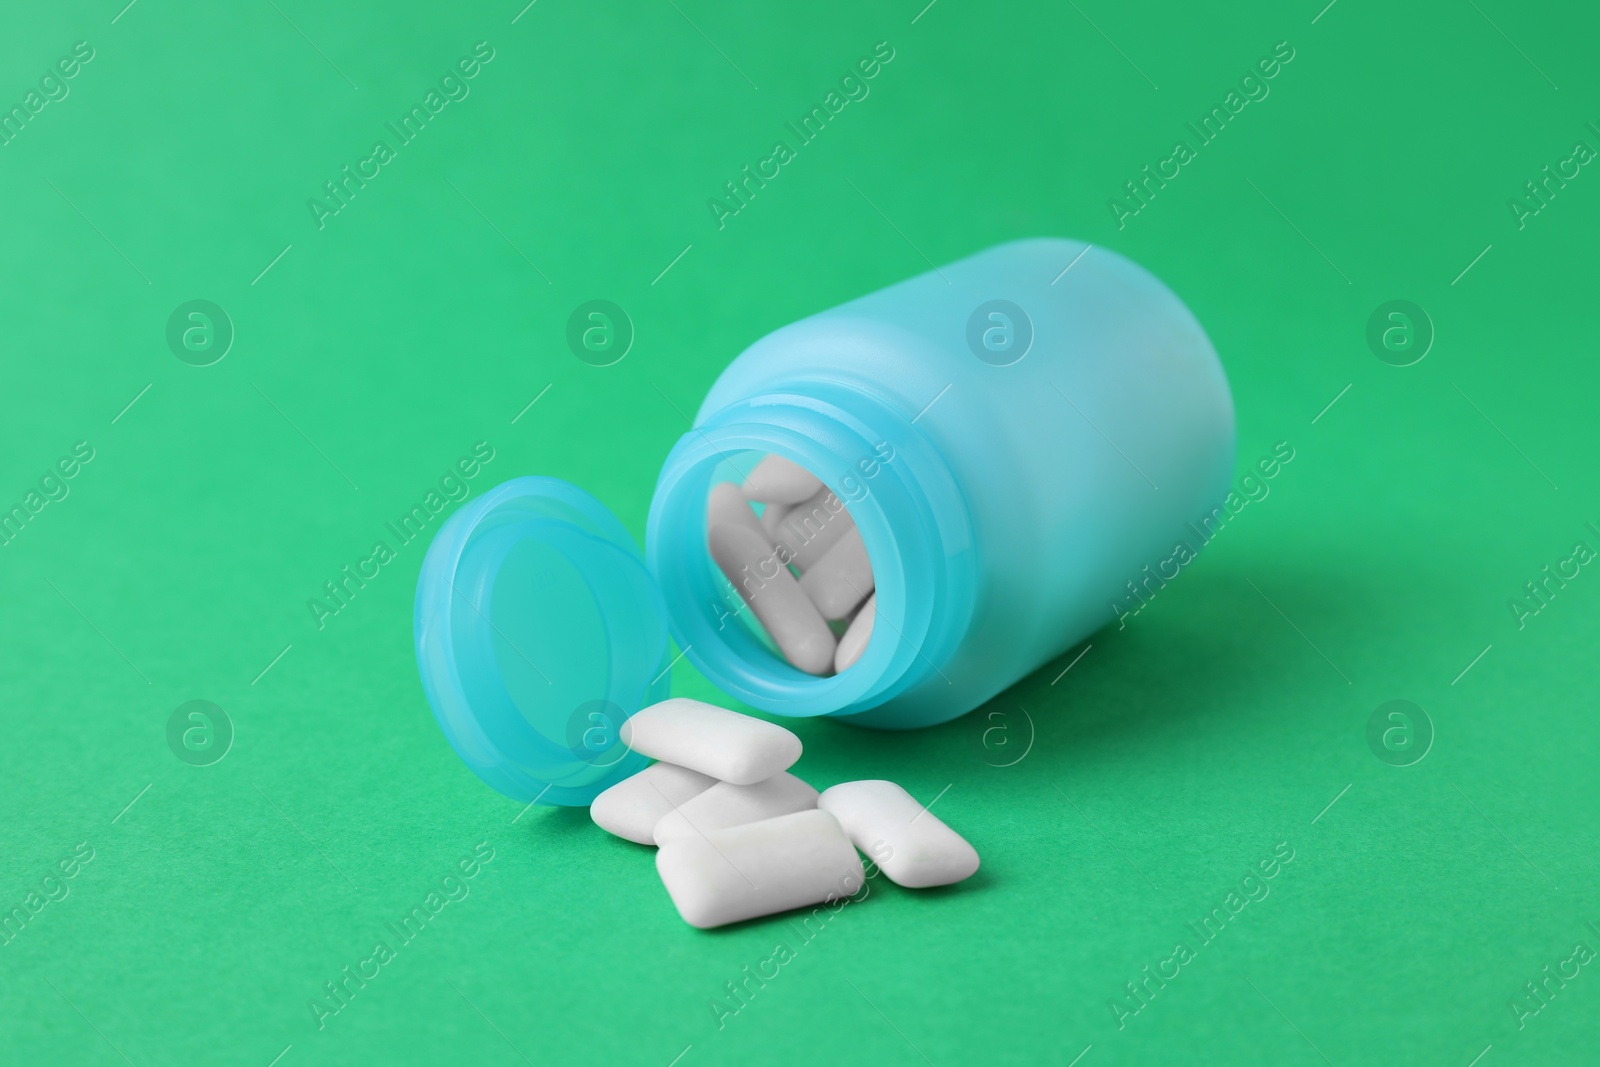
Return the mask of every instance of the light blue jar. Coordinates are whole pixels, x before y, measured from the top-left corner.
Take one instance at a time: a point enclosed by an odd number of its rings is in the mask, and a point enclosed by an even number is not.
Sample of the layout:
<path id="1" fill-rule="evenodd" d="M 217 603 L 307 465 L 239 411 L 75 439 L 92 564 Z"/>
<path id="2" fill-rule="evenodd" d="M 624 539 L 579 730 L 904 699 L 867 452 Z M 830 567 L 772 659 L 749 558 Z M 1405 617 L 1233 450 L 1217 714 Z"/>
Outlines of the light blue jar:
<path id="1" fill-rule="evenodd" d="M 1115 618 L 1115 610 L 1181 542 L 1190 543 L 1229 489 L 1236 444 L 1232 401 L 1222 368 L 1200 325 L 1174 294 L 1140 266 L 1104 249 L 1056 238 L 1004 244 L 777 330 L 729 364 L 663 466 L 649 513 L 644 559 L 617 519 L 589 495 L 556 479 L 526 476 L 498 486 L 456 513 L 440 530 L 422 566 L 415 617 L 419 666 L 430 703 L 451 745 L 486 782 L 522 801 L 581 804 L 646 762 L 615 741 L 621 718 L 668 695 L 669 632 L 686 658 L 724 692 L 757 708 L 787 716 L 829 715 L 866 726 L 906 729 L 943 722 L 973 709 Z M 855 665 L 829 678 L 790 668 L 739 615 L 739 601 L 706 552 L 706 498 L 713 481 L 740 476 L 770 452 L 812 470 L 848 506 L 872 561 L 877 613 L 871 641 Z"/>

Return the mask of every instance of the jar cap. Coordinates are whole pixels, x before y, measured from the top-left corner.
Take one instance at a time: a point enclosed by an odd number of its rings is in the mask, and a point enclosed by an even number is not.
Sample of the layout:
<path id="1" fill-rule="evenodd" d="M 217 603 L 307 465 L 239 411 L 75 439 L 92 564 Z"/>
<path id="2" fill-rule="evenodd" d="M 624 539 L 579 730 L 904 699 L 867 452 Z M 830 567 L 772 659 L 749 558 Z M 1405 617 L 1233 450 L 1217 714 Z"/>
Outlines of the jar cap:
<path id="1" fill-rule="evenodd" d="M 439 529 L 422 564 L 415 604 L 415 640 L 419 669 L 427 699 L 445 736 L 462 760 L 486 783 L 516 800 L 582 807 L 609 786 L 643 768 L 647 760 L 620 743 L 619 726 L 631 713 L 668 697 L 668 632 L 662 596 L 636 545 L 619 520 L 595 498 L 559 478 L 528 476 L 502 483 L 459 510 Z"/>

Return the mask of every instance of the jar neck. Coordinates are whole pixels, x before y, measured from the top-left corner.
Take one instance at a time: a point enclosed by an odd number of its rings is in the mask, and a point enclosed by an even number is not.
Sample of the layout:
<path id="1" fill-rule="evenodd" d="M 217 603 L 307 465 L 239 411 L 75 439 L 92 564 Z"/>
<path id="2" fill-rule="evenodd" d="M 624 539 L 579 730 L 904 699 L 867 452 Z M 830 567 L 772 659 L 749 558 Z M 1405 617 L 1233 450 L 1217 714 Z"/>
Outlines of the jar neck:
<path id="1" fill-rule="evenodd" d="M 973 613 L 977 570 L 967 505 L 946 462 L 931 440 L 906 415 L 853 386 L 833 380 L 795 379 L 712 412 L 678 442 L 666 460 L 649 515 L 646 540 L 647 563 L 660 584 L 674 635 L 690 661 L 722 690 L 758 708 L 788 716 L 847 715 L 875 707 L 923 682 L 941 677 L 941 666 L 964 636 Z M 814 677 L 783 663 L 738 619 L 707 551 L 706 504 L 714 470 L 728 460 L 749 473 L 740 453 L 777 453 L 812 471 L 843 501 L 862 536 L 873 570 L 877 614 L 866 650 L 854 665 L 833 677 Z"/>

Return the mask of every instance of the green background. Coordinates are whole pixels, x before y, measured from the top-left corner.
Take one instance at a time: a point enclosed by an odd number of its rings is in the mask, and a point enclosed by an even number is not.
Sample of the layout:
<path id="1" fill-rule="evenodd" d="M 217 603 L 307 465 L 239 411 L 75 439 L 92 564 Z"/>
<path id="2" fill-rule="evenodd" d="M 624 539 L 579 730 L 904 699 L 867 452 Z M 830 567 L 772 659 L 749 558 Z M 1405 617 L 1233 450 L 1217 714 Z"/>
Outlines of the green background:
<path id="1" fill-rule="evenodd" d="M 1587 165 L 1520 229 L 1507 201 L 1582 141 L 1600 148 L 1593 14 L 1489 0 L 1413 4 L 1057 5 L 642 2 L 408 4 L 101 2 L 13 6 L 0 19 L 0 101 L 10 108 L 79 40 L 96 54 L 0 153 L 6 218 L 0 502 L 9 509 L 79 440 L 95 456 L 0 554 L 5 720 L 0 901 L 13 908 L 81 841 L 95 856 L 0 952 L 0 1062 L 101 1064 L 588 1063 L 1025 1063 L 1538 1064 L 1594 1062 L 1600 974 L 1586 966 L 1521 1025 L 1510 1001 L 1582 943 L 1600 948 L 1594 666 L 1600 579 L 1584 568 L 1521 626 L 1507 603 L 1600 525 L 1595 464 L 1594 255 L 1600 179 Z M 305 605 L 481 439 L 496 450 L 472 492 L 518 474 L 549 473 L 586 486 L 640 534 L 658 466 L 719 370 L 742 348 L 782 324 L 1012 237 L 1072 235 L 1136 259 L 1178 291 L 1210 333 L 1236 393 L 1241 468 L 1287 440 L 1296 456 L 1190 568 L 1120 632 L 1113 625 L 962 721 L 893 736 L 806 720 L 801 773 L 820 786 L 860 776 L 898 780 L 978 846 L 983 870 L 954 890 L 915 893 L 875 882 L 720 1030 L 707 1002 L 795 933 L 781 918 L 703 934 L 678 920 L 644 850 L 599 833 L 582 810 L 527 810 L 482 786 L 443 742 L 415 676 L 410 608 L 424 543 L 410 544 L 320 630 Z M 721 231 L 705 203 L 882 40 L 896 51 L 871 86 Z M 322 230 L 306 204 L 481 40 L 495 58 Z M 482 841 L 495 853 L 469 887 L 319 1030 L 307 1004 Z M 1107 203 L 1284 40 L 1295 59 L 1122 229 Z M 1108 1004 L 1283 841 L 1294 861 L 1122 1029 Z M 570 311 L 596 297 L 624 307 L 638 337 L 620 364 L 587 366 L 563 340 Z M 216 701 L 237 731 L 226 759 L 194 768 L 168 750 L 167 717 L 190 698 Z M 238 335 L 220 363 L 194 368 L 167 348 L 167 317 L 193 298 L 224 307 Z M 1421 305 L 1438 335 L 1422 362 L 1394 368 L 1367 347 L 1367 317 L 1392 298 Z M 1391 767 L 1368 749 L 1367 719 L 1392 698 L 1420 704 L 1437 736 L 1421 763 Z M 683 661 L 674 692 L 718 699 Z"/>

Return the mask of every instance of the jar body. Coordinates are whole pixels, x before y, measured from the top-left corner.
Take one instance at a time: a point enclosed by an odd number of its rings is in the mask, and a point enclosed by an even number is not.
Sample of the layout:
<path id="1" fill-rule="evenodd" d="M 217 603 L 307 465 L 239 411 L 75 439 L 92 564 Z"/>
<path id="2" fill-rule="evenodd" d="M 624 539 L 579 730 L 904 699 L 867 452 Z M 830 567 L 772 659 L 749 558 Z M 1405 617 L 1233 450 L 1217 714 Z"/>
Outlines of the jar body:
<path id="1" fill-rule="evenodd" d="M 931 629 L 879 623 L 871 641 L 922 643 L 900 684 L 824 711 L 867 726 L 907 728 L 943 722 L 973 709 L 1115 618 L 1132 595 L 1147 596 L 1169 579 L 1209 534 L 1206 523 L 1228 491 L 1236 436 L 1231 395 L 1216 353 L 1193 315 L 1158 279 L 1126 258 L 1078 242 L 1040 238 L 1001 245 L 777 330 L 738 355 L 710 389 L 689 436 L 713 434 L 737 412 L 741 424 L 759 418 L 760 398 L 859 395 L 872 462 L 814 469 L 856 514 L 852 468 L 870 492 L 871 478 L 901 462 L 899 476 L 954 485 L 921 503 L 939 521 L 918 533 L 960 568 L 943 570 L 914 563 L 902 578 L 914 598 L 918 583 L 963 585 L 963 591 L 933 602 Z M 681 493 L 682 466 L 669 459 L 656 498 Z M 724 681 L 714 648 L 688 653 L 715 683 Z M 767 711 L 791 713 L 782 695 L 739 693 Z M 882 524 L 892 538 L 909 519 L 892 510 Z M 667 607 L 672 617 L 697 608 L 676 603 L 668 582 Z"/>

